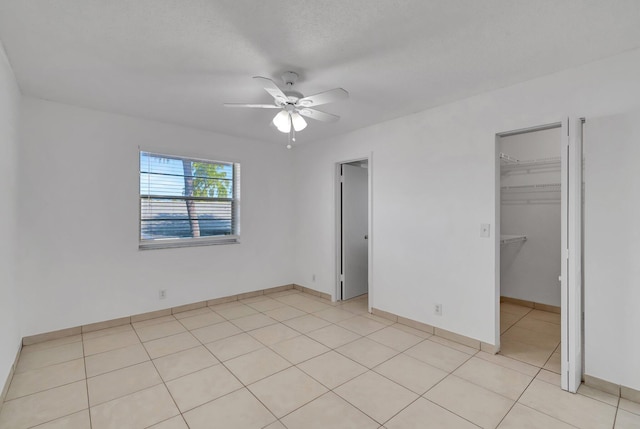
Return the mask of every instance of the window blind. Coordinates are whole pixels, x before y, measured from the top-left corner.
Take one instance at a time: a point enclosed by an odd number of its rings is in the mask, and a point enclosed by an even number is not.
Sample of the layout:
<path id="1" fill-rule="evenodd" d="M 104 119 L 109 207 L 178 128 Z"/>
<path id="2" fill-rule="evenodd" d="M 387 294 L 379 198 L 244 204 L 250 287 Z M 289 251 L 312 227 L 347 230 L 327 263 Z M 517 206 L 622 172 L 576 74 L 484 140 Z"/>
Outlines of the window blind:
<path id="1" fill-rule="evenodd" d="M 140 248 L 183 246 L 237 242 L 239 234 L 239 203 L 240 167 L 239 163 L 203 160 L 140 151 Z"/>

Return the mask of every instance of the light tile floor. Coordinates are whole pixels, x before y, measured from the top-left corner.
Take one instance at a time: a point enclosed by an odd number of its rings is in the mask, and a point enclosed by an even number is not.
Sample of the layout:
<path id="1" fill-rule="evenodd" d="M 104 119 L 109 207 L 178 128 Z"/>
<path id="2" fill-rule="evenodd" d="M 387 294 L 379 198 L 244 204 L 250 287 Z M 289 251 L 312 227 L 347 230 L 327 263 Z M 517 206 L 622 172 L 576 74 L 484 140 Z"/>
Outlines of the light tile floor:
<path id="1" fill-rule="evenodd" d="M 383 428 L 390 429 L 421 428 L 610 428 L 623 429 L 640 427 L 640 405 L 583 386 L 576 396 L 559 390 L 557 315 L 510 305 L 502 305 L 504 354 L 490 355 L 368 314 L 366 297 L 334 305 L 313 296 L 290 290 L 24 347 L 17 370 L 0 413 L 0 429 L 40 428 L 91 429 L 117 428 L 192 429 Z"/>
<path id="2" fill-rule="evenodd" d="M 501 354 L 559 374 L 560 370 L 560 343 L 561 339 L 560 322 L 560 314 L 548 312 L 504 302 L 500 304 L 501 314 Z"/>

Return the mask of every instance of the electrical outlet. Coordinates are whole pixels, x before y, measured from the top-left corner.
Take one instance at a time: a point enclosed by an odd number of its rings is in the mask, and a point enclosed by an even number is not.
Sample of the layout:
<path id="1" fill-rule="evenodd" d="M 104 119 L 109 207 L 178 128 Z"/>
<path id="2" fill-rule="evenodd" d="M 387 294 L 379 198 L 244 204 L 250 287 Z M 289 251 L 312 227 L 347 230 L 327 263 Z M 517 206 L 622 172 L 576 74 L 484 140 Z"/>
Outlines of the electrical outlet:
<path id="1" fill-rule="evenodd" d="M 159 299 L 166 299 L 167 295 L 167 291 L 166 289 L 162 289 L 160 290 L 159 291 Z"/>
<path id="2" fill-rule="evenodd" d="M 312 274 L 312 282 L 316 282 L 316 274 Z"/>
<path id="3" fill-rule="evenodd" d="M 435 304 L 434 309 L 434 314 L 438 316 L 442 316 L 442 304 Z"/>

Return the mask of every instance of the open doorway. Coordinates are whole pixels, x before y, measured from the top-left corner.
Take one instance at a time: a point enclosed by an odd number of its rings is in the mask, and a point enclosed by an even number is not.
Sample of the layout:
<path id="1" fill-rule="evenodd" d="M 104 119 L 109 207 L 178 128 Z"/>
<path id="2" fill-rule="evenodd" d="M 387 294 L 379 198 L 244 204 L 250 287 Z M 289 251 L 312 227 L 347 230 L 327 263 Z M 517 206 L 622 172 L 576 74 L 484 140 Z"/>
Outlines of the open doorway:
<path id="1" fill-rule="evenodd" d="M 563 389 L 575 392 L 579 386 L 582 374 L 582 259 L 581 255 L 582 191 L 582 121 L 568 121 L 534 128 L 498 134 L 496 139 L 498 203 L 496 209 L 497 284 L 498 306 L 497 313 L 500 353 L 559 375 Z"/>
<path id="2" fill-rule="evenodd" d="M 561 307 L 561 191 L 561 160 L 562 132 L 561 123 L 549 127 L 500 135 L 498 139 L 500 163 L 500 326 L 501 353 L 560 375 Z"/>
<path id="3" fill-rule="evenodd" d="M 369 242 L 369 187 L 370 175 L 369 160 L 367 158 L 341 163 L 337 165 L 338 195 L 337 204 L 338 232 L 338 256 L 337 260 L 338 278 L 336 296 L 337 300 L 362 299 L 367 299 L 369 292 Z"/>

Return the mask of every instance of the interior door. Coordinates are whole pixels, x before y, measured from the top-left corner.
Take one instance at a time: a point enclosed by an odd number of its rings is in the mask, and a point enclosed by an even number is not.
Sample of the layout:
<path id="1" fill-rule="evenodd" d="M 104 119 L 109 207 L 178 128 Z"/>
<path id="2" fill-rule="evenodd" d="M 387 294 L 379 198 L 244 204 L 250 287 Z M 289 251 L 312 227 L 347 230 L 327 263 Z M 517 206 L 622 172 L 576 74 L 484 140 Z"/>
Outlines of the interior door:
<path id="1" fill-rule="evenodd" d="M 562 244 L 561 287 L 561 388 L 575 393 L 580 385 L 582 377 L 582 245 L 582 140 L 582 130 L 583 120 L 575 118 L 569 118 L 563 122 L 563 135 L 561 180 Z"/>
<path id="2" fill-rule="evenodd" d="M 343 163 L 342 168 L 342 285 L 342 295 L 345 300 L 364 294 L 368 292 L 368 191 L 368 170 L 362 167 Z"/>

